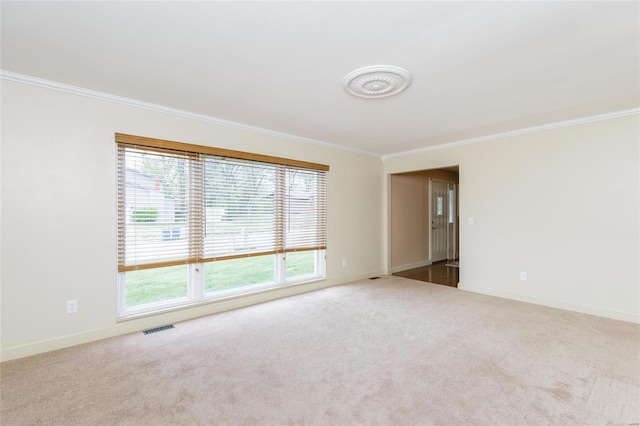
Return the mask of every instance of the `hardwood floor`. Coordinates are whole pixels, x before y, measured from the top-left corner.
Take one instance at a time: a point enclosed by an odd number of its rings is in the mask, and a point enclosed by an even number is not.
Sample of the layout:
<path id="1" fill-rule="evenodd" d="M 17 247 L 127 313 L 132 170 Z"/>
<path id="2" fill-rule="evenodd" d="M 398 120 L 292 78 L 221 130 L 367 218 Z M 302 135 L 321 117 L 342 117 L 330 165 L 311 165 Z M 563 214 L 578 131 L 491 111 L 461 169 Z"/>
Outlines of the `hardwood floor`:
<path id="1" fill-rule="evenodd" d="M 393 274 L 393 275 L 431 283 L 445 285 L 453 287 L 457 287 L 459 280 L 459 268 L 455 267 L 446 266 L 447 261 L 443 261 L 435 264 L 399 272 Z"/>

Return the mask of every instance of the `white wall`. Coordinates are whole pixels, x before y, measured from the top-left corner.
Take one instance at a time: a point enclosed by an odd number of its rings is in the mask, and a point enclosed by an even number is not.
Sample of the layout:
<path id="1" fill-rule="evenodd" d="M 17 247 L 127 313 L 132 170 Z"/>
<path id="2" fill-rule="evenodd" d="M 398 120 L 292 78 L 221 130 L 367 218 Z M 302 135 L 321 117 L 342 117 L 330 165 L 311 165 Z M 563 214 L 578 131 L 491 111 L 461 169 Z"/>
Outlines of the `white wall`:
<path id="1" fill-rule="evenodd" d="M 632 321 L 640 322 L 639 223 L 640 171 L 639 166 L 640 116 L 633 115 L 515 136 L 485 142 L 385 159 L 385 175 L 458 164 L 460 180 L 460 284 L 458 288 Z M 528 272 L 528 281 L 521 281 L 519 273 Z M 467 225 L 469 217 L 474 217 L 474 226 Z"/>
<path id="2" fill-rule="evenodd" d="M 2 84 L 1 231 L 1 347 L 3 360 L 14 358 L 132 331 L 136 331 L 222 310 L 383 273 L 382 242 L 382 163 L 379 158 L 267 135 L 106 101 L 3 80 Z M 328 226 L 327 281 L 240 299 L 236 299 L 120 323 L 116 323 L 116 161 L 115 132 L 214 146 L 327 164 L 332 168 L 328 175 Z M 66 300 L 78 299 L 79 313 L 66 315 Z M 347 267 L 342 267 L 342 259 L 347 259 Z"/>
<path id="3" fill-rule="evenodd" d="M 390 177 L 390 192 L 391 196 L 389 200 L 390 224 L 389 232 L 390 244 L 390 272 L 392 273 L 424 266 L 431 264 L 429 253 L 429 195 L 424 186 L 428 184 L 422 176 L 414 174 L 400 174 Z"/>

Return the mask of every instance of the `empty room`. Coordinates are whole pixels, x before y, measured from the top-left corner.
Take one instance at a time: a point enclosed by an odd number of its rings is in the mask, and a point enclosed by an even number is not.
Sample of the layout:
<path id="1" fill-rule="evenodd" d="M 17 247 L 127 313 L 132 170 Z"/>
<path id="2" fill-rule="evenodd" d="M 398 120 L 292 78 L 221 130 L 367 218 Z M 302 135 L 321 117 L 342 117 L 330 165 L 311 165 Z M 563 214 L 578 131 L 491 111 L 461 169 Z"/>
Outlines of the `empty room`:
<path id="1" fill-rule="evenodd" d="M 0 422 L 4 425 L 67 425 L 492 424 L 639 424 L 640 416 L 640 2 L 443 2 L 302 2 L 90 2 L 0 1 Z"/>

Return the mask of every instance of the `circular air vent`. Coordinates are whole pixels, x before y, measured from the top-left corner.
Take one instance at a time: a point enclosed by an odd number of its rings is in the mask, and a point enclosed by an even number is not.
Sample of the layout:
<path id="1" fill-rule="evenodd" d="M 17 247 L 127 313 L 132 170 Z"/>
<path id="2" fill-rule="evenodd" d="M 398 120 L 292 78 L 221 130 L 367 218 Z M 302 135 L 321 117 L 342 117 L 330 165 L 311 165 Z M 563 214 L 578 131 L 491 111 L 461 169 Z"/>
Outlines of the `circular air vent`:
<path id="1" fill-rule="evenodd" d="M 346 91 L 351 94 L 359 97 L 370 98 L 378 98 L 390 96 L 399 93 L 408 87 L 411 82 L 411 76 L 409 72 L 399 67 L 382 65 L 384 66 L 371 66 L 358 69 L 348 74 L 343 81 L 343 86 Z"/>

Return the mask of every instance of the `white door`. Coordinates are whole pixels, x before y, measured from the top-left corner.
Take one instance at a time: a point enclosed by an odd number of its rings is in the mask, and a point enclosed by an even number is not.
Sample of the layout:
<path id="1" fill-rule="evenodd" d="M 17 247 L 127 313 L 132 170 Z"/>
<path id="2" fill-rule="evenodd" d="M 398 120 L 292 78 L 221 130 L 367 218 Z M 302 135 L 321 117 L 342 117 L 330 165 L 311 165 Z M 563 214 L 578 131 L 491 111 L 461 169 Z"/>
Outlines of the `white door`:
<path id="1" fill-rule="evenodd" d="M 430 235 L 430 258 L 431 262 L 446 260 L 448 256 L 449 240 L 449 191 L 450 183 L 447 182 L 430 179 L 430 218 L 431 224 Z"/>

